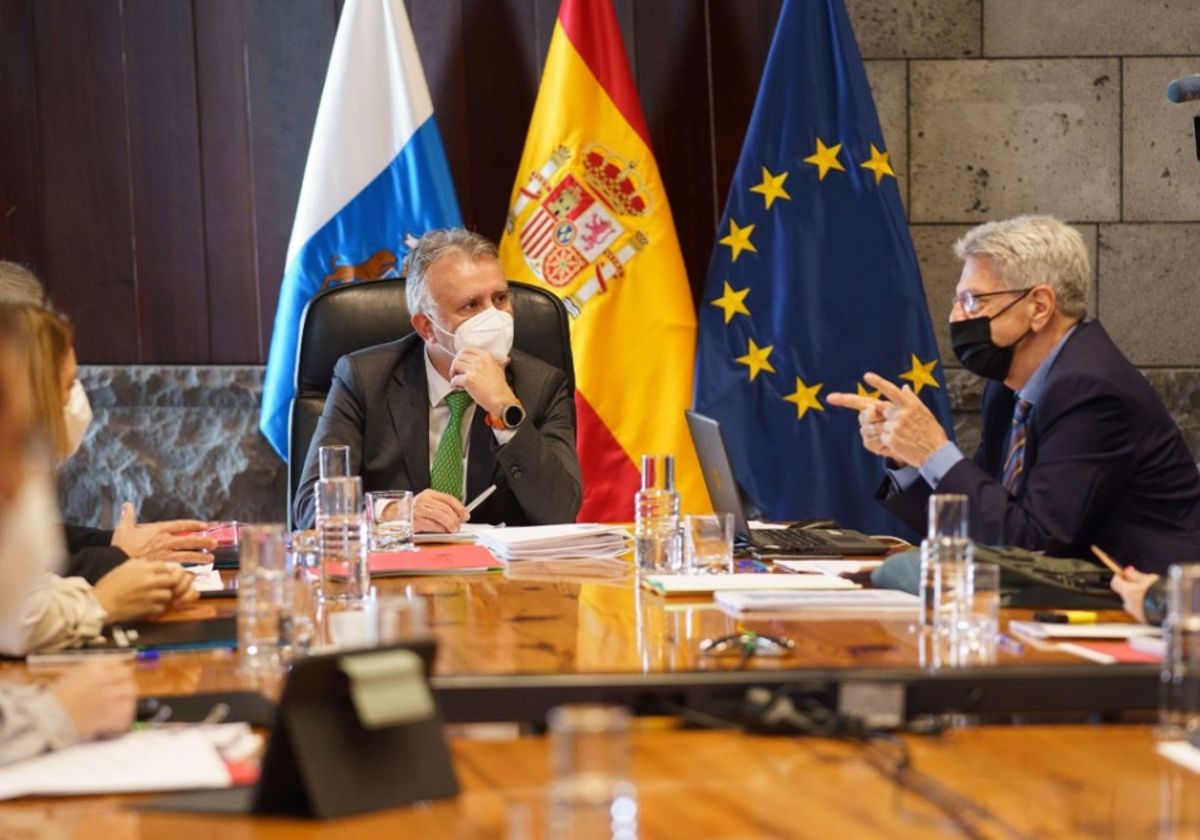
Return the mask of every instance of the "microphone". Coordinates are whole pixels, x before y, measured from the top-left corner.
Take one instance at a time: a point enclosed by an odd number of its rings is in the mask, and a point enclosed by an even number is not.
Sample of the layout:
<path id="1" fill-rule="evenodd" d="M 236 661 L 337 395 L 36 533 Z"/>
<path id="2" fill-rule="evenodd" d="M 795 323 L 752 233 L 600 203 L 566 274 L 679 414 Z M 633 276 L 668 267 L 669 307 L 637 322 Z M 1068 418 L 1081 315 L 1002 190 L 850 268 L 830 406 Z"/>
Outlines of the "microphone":
<path id="1" fill-rule="evenodd" d="M 1182 103 L 1200 99 L 1200 75 L 1189 75 L 1174 80 L 1169 83 L 1166 90 L 1167 99 L 1173 103 Z"/>

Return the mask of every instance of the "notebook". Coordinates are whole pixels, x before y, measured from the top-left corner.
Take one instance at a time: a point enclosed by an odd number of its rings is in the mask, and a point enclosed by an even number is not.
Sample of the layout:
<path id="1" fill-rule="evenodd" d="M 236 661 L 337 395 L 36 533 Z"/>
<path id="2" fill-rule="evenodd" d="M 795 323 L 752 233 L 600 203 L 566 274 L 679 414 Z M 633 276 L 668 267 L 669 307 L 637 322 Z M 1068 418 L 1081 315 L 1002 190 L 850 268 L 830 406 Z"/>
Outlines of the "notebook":
<path id="1" fill-rule="evenodd" d="M 733 514 L 738 539 L 761 554 L 808 556 L 883 555 L 889 550 L 887 545 L 860 532 L 842 528 L 750 528 L 718 421 L 687 409 L 685 416 L 715 512 Z"/>

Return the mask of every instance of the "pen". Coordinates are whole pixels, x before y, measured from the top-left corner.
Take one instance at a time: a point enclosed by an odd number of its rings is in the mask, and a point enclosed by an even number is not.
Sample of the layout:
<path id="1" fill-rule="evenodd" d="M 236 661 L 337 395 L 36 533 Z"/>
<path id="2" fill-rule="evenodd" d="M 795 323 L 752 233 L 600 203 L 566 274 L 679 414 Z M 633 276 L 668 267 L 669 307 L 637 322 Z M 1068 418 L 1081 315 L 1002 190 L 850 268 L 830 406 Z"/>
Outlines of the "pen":
<path id="1" fill-rule="evenodd" d="M 1060 611 L 1038 612 L 1033 613 L 1033 620 L 1045 623 L 1068 624 L 1090 624 L 1098 622 L 1098 616 L 1096 612 L 1080 610 L 1062 610 Z"/>
<path id="2" fill-rule="evenodd" d="M 999 647 L 1006 650 L 1011 653 L 1016 654 L 1022 654 L 1024 651 L 1024 645 L 1004 633 L 1001 633 L 997 636 Z"/>
<path id="3" fill-rule="evenodd" d="M 1096 545 L 1092 545 L 1091 550 L 1101 561 L 1106 566 L 1115 574 L 1122 577 L 1124 576 L 1123 570 L 1119 566 L 1108 553 Z"/>
<path id="4" fill-rule="evenodd" d="M 79 649 L 79 650 L 59 652 L 55 653 L 29 654 L 26 660 L 28 667 L 33 668 L 80 664 L 87 661 L 93 661 L 98 658 L 114 661 L 129 661 L 134 659 L 137 655 L 133 649 Z"/>
<path id="5" fill-rule="evenodd" d="M 476 497 L 476 498 L 466 505 L 466 511 L 470 513 L 497 490 L 495 483 L 486 489 Z"/>

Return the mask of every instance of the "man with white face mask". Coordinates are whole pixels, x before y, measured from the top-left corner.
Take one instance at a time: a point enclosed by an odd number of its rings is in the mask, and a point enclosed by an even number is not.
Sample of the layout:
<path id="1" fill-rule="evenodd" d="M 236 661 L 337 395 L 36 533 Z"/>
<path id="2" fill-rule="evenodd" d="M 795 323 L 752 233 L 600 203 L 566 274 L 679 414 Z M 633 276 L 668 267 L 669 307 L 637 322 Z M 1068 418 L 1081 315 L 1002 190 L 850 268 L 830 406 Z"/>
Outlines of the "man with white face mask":
<path id="1" fill-rule="evenodd" d="M 574 409 L 564 372 L 512 348 L 513 318 L 507 283 L 493 243 L 476 233 L 456 229 L 433 231 L 420 238 L 408 257 L 406 294 L 415 335 L 350 354 L 337 363 L 328 400 L 307 456 L 293 512 L 299 527 L 311 527 L 314 521 L 313 489 L 318 476 L 318 449 L 325 444 L 345 444 L 350 446 L 352 472 L 363 477 L 364 490 L 411 490 L 415 493 L 414 528 L 419 532 L 450 532 L 466 521 L 515 525 L 573 522 L 582 501 L 581 477 L 575 447 Z M 469 515 L 464 504 L 494 485 L 495 491 Z"/>

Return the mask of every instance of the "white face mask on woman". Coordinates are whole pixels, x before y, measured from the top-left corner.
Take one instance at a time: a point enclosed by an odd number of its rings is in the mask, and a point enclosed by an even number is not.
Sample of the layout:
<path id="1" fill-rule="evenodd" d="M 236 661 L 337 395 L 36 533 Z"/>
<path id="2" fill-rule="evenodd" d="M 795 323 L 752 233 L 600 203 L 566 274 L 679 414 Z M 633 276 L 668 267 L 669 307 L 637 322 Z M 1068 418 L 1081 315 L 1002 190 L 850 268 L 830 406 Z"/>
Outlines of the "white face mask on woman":
<path id="1" fill-rule="evenodd" d="M 68 450 L 64 456 L 68 458 L 74 455 L 79 449 L 93 418 L 93 412 L 85 390 L 77 378 L 71 388 L 68 400 L 64 408 L 64 421 L 66 433 Z"/>
<path id="2" fill-rule="evenodd" d="M 455 355 L 467 347 L 476 347 L 488 352 L 501 363 L 508 361 L 512 347 L 514 331 L 514 317 L 507 311 L 491 307 L 462 322 L 454 333 L 450 333 L 430 318 L 430 322 L 443 333 L 452 337 Z"/>

